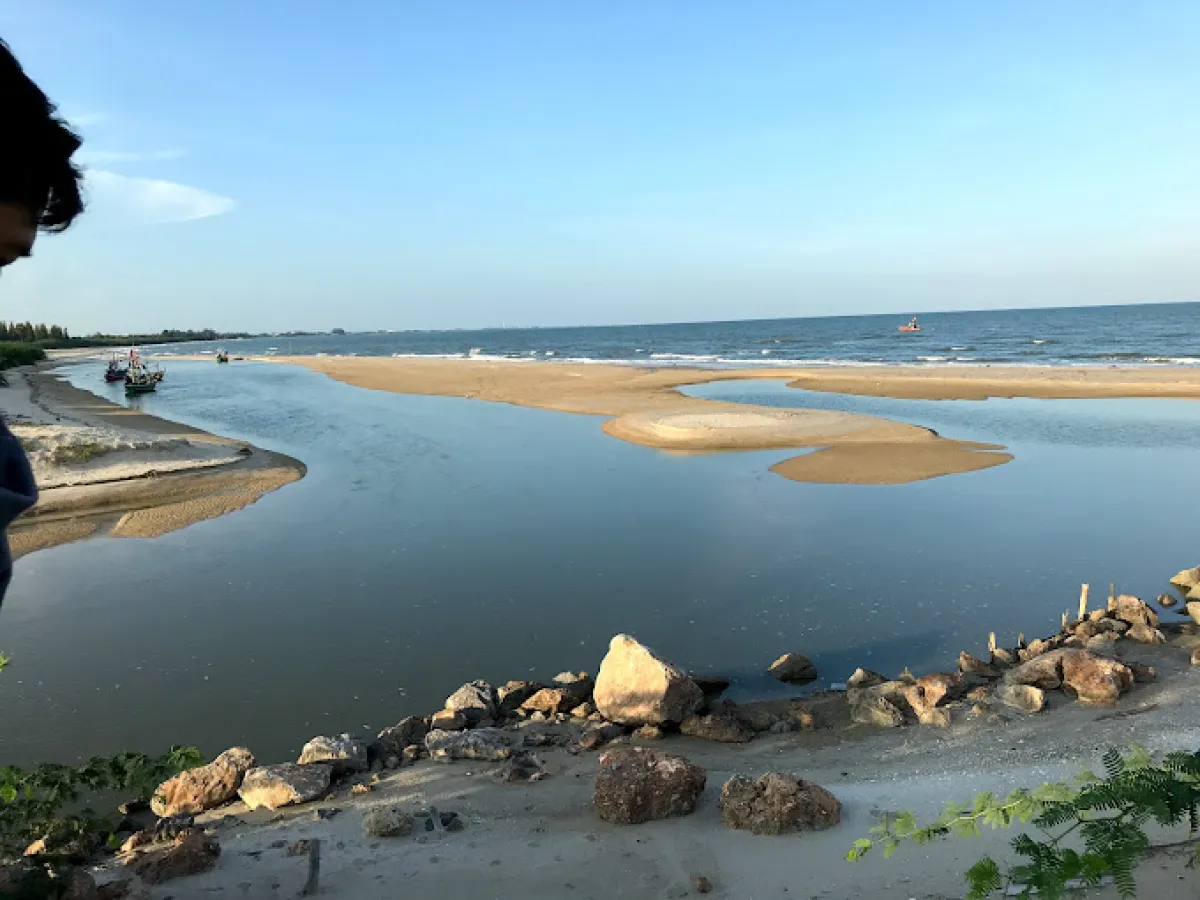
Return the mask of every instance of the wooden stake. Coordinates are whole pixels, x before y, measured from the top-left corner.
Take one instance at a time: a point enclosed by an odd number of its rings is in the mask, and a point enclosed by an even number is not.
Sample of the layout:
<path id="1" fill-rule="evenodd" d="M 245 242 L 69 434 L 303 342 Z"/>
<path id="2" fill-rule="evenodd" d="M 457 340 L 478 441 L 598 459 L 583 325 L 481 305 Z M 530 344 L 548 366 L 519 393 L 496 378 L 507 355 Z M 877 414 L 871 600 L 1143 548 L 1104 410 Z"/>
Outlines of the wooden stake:
<path id="1" fill-rule="evenodd" d="M 320 863 L 320 839 L 310 839 L 309 846 L 309 869 L 307 882 L 301 893 L 301 896 L 316 896 L 319 890 L 318 886 Z"/>
<path id="2" fill-rule="evenodd" d="M 1027 646 L 1025 636 L 1023 632 L 1020 632 L 1018 639 L 1018 648 L 1026 648 Z"/>
<path id="3" fill-rule="evenodd" d="M 1081 584 L 1081 590 L 1079 604 L 1078 620 L 1083 621 L 1087 613 L 1088 596 L 1090 588 L 1089 584 Z"/>
<path id="4" fill-rule="evenodd" d="M 1111 611 L 1111 610 L 1115 609 L 1116 603 L 1115 584 L 1110 583 L 1110 591 L 1107 609 Z"/>
<path id="5" fill-rule="evenodd" d="M 989 633 L 989 637 L 988 644 L 989 652 L 994 652 L 997 648 L 995 632 L 994 631 Z"/>
<path id="6" fill-rule="evenodd" d="M 1062 615 L 1061 624 L 1061 631 L 1066 632 L 1068 628 L 1069 619 L 1068 616 L 1068 612 L 1064 611 Z"/>

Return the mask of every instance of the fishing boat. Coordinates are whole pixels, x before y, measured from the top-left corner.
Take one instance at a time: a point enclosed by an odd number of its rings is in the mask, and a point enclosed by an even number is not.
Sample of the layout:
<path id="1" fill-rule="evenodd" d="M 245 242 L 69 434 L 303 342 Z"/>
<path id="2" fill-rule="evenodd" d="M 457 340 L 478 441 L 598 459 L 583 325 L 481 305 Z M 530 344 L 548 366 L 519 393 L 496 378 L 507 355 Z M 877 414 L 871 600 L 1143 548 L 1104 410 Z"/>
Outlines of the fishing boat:
<path id="1" fill-rule="evenodd" d="M 152 368 L 146 365 L 138 355 L 136 351 L 131 351 L 129 361 L 128 370 L 125 377 L 125 388 L 126 394 L 140 394 L 154 391 L 165 376 L 165 372 L 157 365 Z"/>
<path id="2" fill-rule="evenodd" d="M 119 355 L 114 355 L 108 364 L 104 376 L 105 382 L 111 383 L 124 381 L 128 370 L 127 360 Z"/>
<path id="3" fill-rule="evenodd" d="M 903 325 L 898 328 L 898 331 L 903 332 L 918 332 L 923 331 L 917 321 L 917 317 L 913 317 L 907 325 Z"/>

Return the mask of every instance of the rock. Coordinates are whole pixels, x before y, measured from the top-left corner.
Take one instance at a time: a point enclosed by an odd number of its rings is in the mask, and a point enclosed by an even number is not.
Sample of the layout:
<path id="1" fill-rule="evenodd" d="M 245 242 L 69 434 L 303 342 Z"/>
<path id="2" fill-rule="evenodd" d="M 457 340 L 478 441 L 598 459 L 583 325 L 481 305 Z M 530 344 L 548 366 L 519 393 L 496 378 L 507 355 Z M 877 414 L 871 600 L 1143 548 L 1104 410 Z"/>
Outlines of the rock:
<path id="1" fill-rule="evenodd" d="M 612 723 L 603 723 L 605 724 L 590 725 L 583 733 L 577 743 L 579 749 L 585 751 L 593 751 L 608 743 L 624 734 L 625 730 L 622 726 Z"/>
<path id="2" fill-rule="evenodd" d="M 317 799 L 328 791 L 332 775 L 332 767 L 324 764 L 281 764 L 251 769 L 246 774 L 238 794 L 250 809 L 265 807 L 272 810 Z"/>
<path id="3" fill-rule="evenodd" d="M 1132 627 L 1143 625 L 1152 629 L 1158 627 L 1158 614 L 1149 606 L 1137 597 L 1129 595 L 1121 595 L 1116 598 L 1111 612 L 1113 618 L 1126 622 Z"/>
<path id="4" fill-rule="evenodd" d="M 1157 681 L 1157 670 L 1152 666 L 1135 662 L 1124 662 L 1124 665 L 1131 671 L 1135 683 L 1152 683 Z"/>
<path id="5" fill-rule="evenodd" d="M 468 759 L 488 761 L 499 761 L 509 758 L 513 753 L 509 733 L 495 728 L 483 728 L 470 731 L 453 732 L 436 730 L 430 731 L 426 738 L 426 746 L 432 759 L 443 762 L 459 759 Z"/>
<path id="6" fill-rule="evenodd" d="M 421 744 L 405 747 L 402 753 L 401 758 L 403 762 L 411 764 L 428 757 L 428 752 L 423 741 Z M 389 767 L 394 768 L 399 766 Z"/>
<path id="7" fill-rule="evenodd" d="M 984 686 L 979 686 L 967 691 L 966 699 L 973 702 L 982 702 L 986 701 L 991 697 L 992 693 L 991 688 Z"/>
<path id="8" fill-rule="evenodd" d="M 1018 659 L 1023 663 L 1043 655 L 1054 648 L 1050 641 L 1043 639 L 1036 639 L 1025 647 L 1018 649 L 1017 653 Z"/>
<path id="9" fill-rule="evenodd" d="M 601 757 L 594 789 L 594 802 L 599 816 L 606 821 L 618 824 L 634 824 L 688 814 L 693 811 L 706 783 L 706 772 L 681 756 L 662 754 L 644 747 L 622 747 L 606 751 Z M 600 682 L 604 678 L 602 667 Z"/>
<path id="10" fill-rule="evenodd" d="M 497 689 L 498 711 L 502 717 L 506 718 L 516 713 L 523 703 L 536 693 L 544 686 L 539 683 L 528 681 L 510 681 Z"/>
<path id="11" fill-rule="evenodd" d="M 775 711 L 770 701 L 764 702 L 752 702 L 740 705 L 727 700 L 719 703 L 712 707 L 711 712 L 716 713 L 728 713 L 736 716 L 741 723 L 754 732 L 766 732 L 779 720 L 779 716 Z"/>
<path id="12" fill-rule="evenodd" d="M 1174 607 L 1178 602 L 1177 598 L 1169 594 L 1164 593 L 1158 595 L 1156 599 L 1160 606 L 1167 608 Z"/>
<path id="13" fill-rule="evenodd" d="M 753 738 L 753 732 L 741 722 L 735 714 L 726 710 L 706 715 L 694 715 L 684 718 L 680 725 L 680 732 L 686 735 L 716 742 L 739 743 L 747 742 Z"/>
<path id="14" fill-rule="evenodd" d="M 996 698 L 1006 706 L 1028 713 L 1035 713 L 1041 711 L 1045 704 L 1045 692 L 1040 688 L 1032 685 L 1008 683 L 1004 683 L 997 686 L 995 693 Z"/>
<path id="15" fill-rule="evenodd" d="M 157 884 L 170 880 L 209 871 L 215 867 L 220 853 L 220 847 L 216 840 L 195 827 L 178 836 L 170 847 L 148 853 L 133 864 L 134 871 L 148 884 Z"/>
<path id="16" fill-rule="evenodd" d="M 1165 643 L 1165 636 L 1161 631 L 1154 627 L 1144 624 L 1139 623 L 1134 625 L 1125 633 L 1125 637 L 1136 642 L 1146 644 L 1161 644 Z"/>
<path id="17" fill-rule="evenodd" d="M 888 679 L 878 673 L 860 668 L 856 669 L 847 681 L 847 690 L 866 688 L 885 683 Z"/>
<path id="18" fill-rule="evenodd" d="M 413 829 L 413 818 L 397 807 L 377 806 L 364 811 L 361 822 L 363 833 L 369 837 L 401 837 L 410 835 Z"/>
<path id="19" fill-rule="evenodd" d="M 361 784 L 356 784 L 351 787 L 351 795 L 361 795 L 373 792 L 374 788 L 371 784 L 359 783 Z"/>
<path id="20" fill-rule="evenodd" d="M 498 699 L 496 690 L 486 681 L 475 681 L 463 685 L 445 701 L 445 710 L 461 712 L 466 720 L 467 726 L 472 728 L 480 726 L 486 720 L 494 720 L 498 712 Z"/>
<path id="21" fill-rule="evenodd" d="M 1182 570 L 1170 579 L 1170 583 L 1175 587 L 1183 591 L 1189 591 L 1194 587 L 1200 584 L 1200 567 Z"/>
<path id="22" fill-rule="evenodd" d="M 195 814 L 216 808 L 234 799 L 245 775 L 254 765 L 255 759 L 248 749 L 237 747 L 226 751 L 209 764 L 181 773 L 161 784 L 155 792 L 151 804 L 152 812 L 161 817 L 182 814 Z"/>
<path id="23" fill-rule="evenodd" d="M 694 882 L 694 889 L 697 894 L 709 894 L 713 889 L 711 881 L 707 878 L 703 876 L 698 876 Z"/>
<path id="24" fill-rule="evenodd" d="M 1185 600 L 1191 602 L 1200 601 L 1200 584 L 1198 584 L 1189 590 L 1185 596 Z"/>
<path id="25" fill-rule="evenodd" d="M 1041 655 L 1019 665 L 1007 672 L 1005 678 L 1008 683 L 1036 686 L 1044 690 L 1054 690 L 1062 685 L 1062 659 L 1064 654 L 1069 653 L 1082 652 L 1077 650 L 1056 650 Z"/>
<path id="26" fill-rule="evenodd" d="M 992 680 L 1001 677 L 1001 671 L 995 665 L 981 660 L 963 651 L 959 655 L 958 665 L 960 673 Z"/>
<path id="27" fill-rule="evenodd" d="M 647 724 L 636 729 L 634 736 L 643 740 L 660 740 L 664 738 L 665 734 L 663 730 L 660 726 Z M 1200 665 L 1197 661 L 1196 665 Z"/>
<path id="28" fill-rule="evenodd" d="M 569 690 L 582 702 L 591 699 L 594 689 L 594 681 L 588 673 L 584 672 L 576 673 L 564 672 L 555 676 L 553 680 L 553 686 Z"/>
<path id="29" fill-rule="evenodd" d="M 790 733 L 798 730 L 798 726 L 792 721 L 785 719 L 780 719 L 771 725 L 767 732 L 775 735 Z"/>
<path id="30" fill-rule="evenodd" d="M 1085 651 L 1072 650 L 1063 652 L 1061 665 L 1064 690 L 1072 694 L 1081 702 L 1094 703 L 1112 703 L 1133 686 L 1133 673 L 1128 667 L 1117 662 L 1099 657 Z"/>
<path id="31" fill-rule="evenodd" d="M 1084 646 L 1087 651 L 1100 656 L 1112 657 L 1116 655 L 1116 643 L 1120 636 L 1114 632 L 1100 634 L 1088 640 Z"/>
<path id="32" fill-rule="evenodd" d="M 570 712 L 585 701 L 581 699 L 575 691 L 562 687 L 542 688 L 530 697 L 519 708 L 527 713 L 538 712 L 548 715 Z"/>
<path id="33" fill-rule="evenodd" d="M 704 694 L 687 675 L 629 636 L 617 635 L 612 640 L 597 677 L 593 698 L 597 708 L 608 720 L 626 725 L 677 723 L 699 710 L 704 700 Z"/>
<path id="34" fill-rule="evenodd" d="M 759 835 L 774 835 L 793 830 L 820 830 L 839 824 L 841 817 L 841 804 L 834 796 L 820 786 L 785 773 L 770 772 L 756 780 L 738 775 L 726 782 L 720 794 L 720 809 L 726 826 L 732 829 L 747 830 Z"/>
<path id="35" fill-rule="evenodd" d="M 802 682 L 814 680 L 819 676 L 814 664 L 806 657 L 797 653 L 785 653 L 773 662 L 767 671 L 777 679 L 784 682 Z"/>
<path id="36" fill-rule="evenodd" d="M 334 737 L 317 736 L 306 743 L 297 762 L 300 765 L 325 764 L 330 766 L 335 776 L 368 771 L 370 767 L 366 743 L 345 733 Z"/>
<path id="37" fill-rule="evenodd" d="M 530 753 L 515 753 L 515 754 L 496 768 L 493 775 L 497 780 L 508 783 L 524 783 L 541 780 L 545 774 L 544 768 L 538 759 Z"/>
<path id="38" fill-rule="evenodd" d="M 597 712 L 594 704 L 590 701 L 585 701 L 571 710 L 571 717 L 578 719 L 588 719 Z"/>
<path id="39" fill-rule="evenodd" d="M 1014 666 L 1020 664 L 1020 659 L 1015 651 L 1003 648 L 997 648 L 991 651 L 990 659 L 992 664 L 1002 668 Z"/>
<path id="40" fill-rule="evenodd" d="M 847 695 L 849 702 L 852 722 L 886 728 L 903 726 L 906 722 L 906 718 L 901 707 L 891 700 L 883 689 L 888 683 L 884 682 L 871 687 L 849 691 Z"/>
<path id="41" fill-rule="evenodd" d="M 435 713 L 431 718 L 430 730 L 451 731 L 460 731 L 468 728 L 467 716 L 460 711 L 444 709 Z"/>
<path id="42" fill-rule="evenodd" d="M 1192 650 L 1190 661 L 1192 667 L 1200 667 L 1200 646 Z"/>
<path id="43" fill-rule="evenodd" d="M 405 747 L 418 744 L 422 744 L 429 730 L 428 720 L 420 717 L 410 716 L 403 719 L 395 725 L 381 730 L 373 744 L 374 757 L 385 760 L 389 757 L 401 757 Z"/>
<path id="44" fill-rule="evenodd" d="M 795 708 L 790 711 L 789 716 L 792 722 L 797 728 L 807 731 L 815 730 L 816 726 L 816 719 L 812 712 L 801 708 Z"/>
<path id="45" fill-rule="evenodd" d="M 1200 602 L 1191 599 L 1189 593 L 1189 598 L 1185 606 L 1187 613 L 1195 624 L 1200 624 Z"/>

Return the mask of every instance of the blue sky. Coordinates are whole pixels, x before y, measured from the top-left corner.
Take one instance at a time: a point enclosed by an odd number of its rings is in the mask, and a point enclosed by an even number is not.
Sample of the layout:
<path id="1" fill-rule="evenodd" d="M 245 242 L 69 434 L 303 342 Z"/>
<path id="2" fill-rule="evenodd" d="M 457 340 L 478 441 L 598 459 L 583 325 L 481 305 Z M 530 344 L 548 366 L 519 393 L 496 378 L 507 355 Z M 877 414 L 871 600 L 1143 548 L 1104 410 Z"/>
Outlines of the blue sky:
<path id="1" fill-rule="evenodd" d="M 78 331 L 179 327 L 364 329 L 664 321 L 1200 299 L 1200 4 L 1193 2 L 776 2 L 485 0 L 441 3 L 364 0 L 0 1 L 0 33 L 84 134 L 93 210 L 71 233 L 41 240 L 35 260 L 12 268 L 0 283 L 0 316 L 62 322 Z"/>

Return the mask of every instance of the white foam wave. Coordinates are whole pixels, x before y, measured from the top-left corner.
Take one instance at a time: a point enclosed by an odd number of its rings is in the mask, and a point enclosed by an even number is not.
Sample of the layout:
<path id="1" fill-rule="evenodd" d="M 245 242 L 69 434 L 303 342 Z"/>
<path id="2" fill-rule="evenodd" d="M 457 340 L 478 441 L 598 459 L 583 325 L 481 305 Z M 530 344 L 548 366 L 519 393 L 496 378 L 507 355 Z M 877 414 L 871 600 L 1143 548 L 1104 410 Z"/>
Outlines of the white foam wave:
<path id="1" fill-rule="evenodd" d="M 948 358 L 944 356 L 918 356 L 916 360 L 924 362 L 939 362 L 946 361 Z"/>
<path id="2" fill-rule="evenodd" d="M 1036 345 L 1039 345 L 1047 343 L 1047 341 L 1043 339 L 1035 339 L 1031 342 Z"/>
<path id="3" fill-rule="evenodd" d="M 1162 364 L 1189 365 L 1200 365 L 1200 358 L 1196 357 L 1146 357 L 1142 360 L 1147 363 Z"/>

